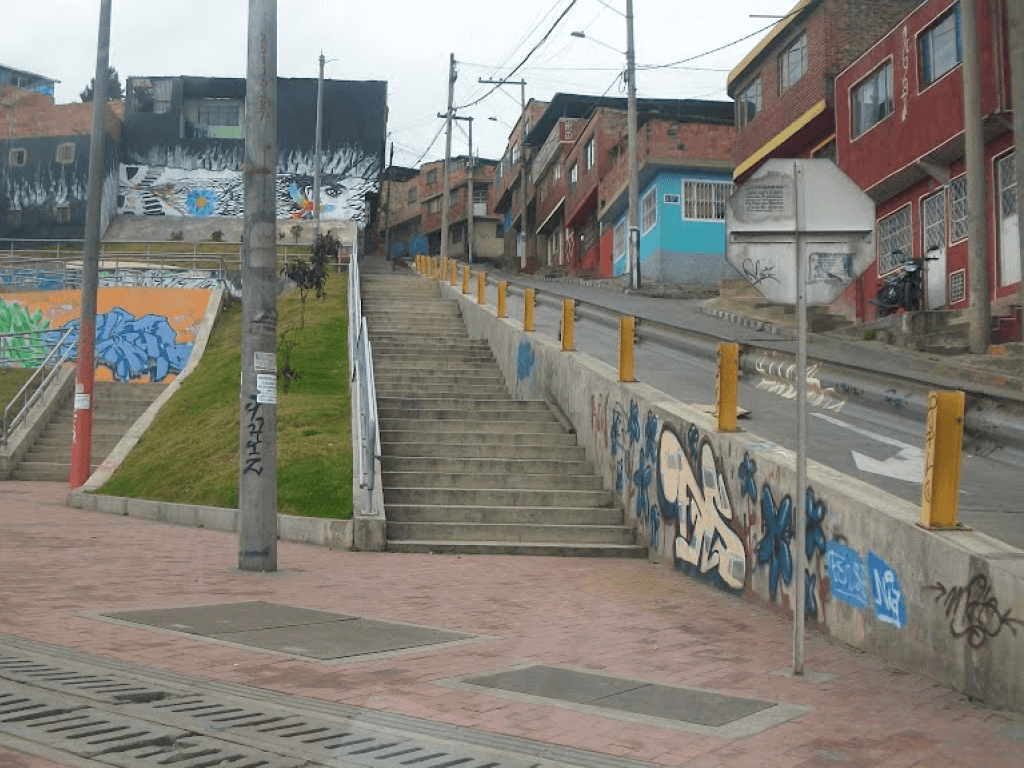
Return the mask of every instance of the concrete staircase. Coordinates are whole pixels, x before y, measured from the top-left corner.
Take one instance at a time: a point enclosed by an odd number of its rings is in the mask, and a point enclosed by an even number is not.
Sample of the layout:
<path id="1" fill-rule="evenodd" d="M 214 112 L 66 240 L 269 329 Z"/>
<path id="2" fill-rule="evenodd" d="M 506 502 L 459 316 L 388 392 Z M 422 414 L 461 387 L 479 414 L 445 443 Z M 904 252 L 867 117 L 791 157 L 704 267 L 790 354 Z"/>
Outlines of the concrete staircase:
<path id="1" fill-rule="evenodd" d="M 574 436 L 566 432 L 544 401 L 512 401 L 486 341 L 469 339 L 456 301 L 442 299 L 437 284 L 417 276 L 362 272 L 363 307 L 372 341 L 383 459 L 382 464 L 388 547 L 390 551 L 646 557 L 646 548 L 636 545 L 634 529 L 624 524 L 624 515 L 589 464 Z"/>
<path id="2" fill-rule="evenodd" d="M 91 459 L 93 471 L 101 464 L 136 420 L 165 389 L 166 384 L 139 384 L 96 382 L 94 386 L 93 403 L 94 408 Z M 70 475 L 73 422 L 73 402 L 69 400 L 59 409 L 12 474 L 14 480 L 37 480 L 67 482 Z"/>

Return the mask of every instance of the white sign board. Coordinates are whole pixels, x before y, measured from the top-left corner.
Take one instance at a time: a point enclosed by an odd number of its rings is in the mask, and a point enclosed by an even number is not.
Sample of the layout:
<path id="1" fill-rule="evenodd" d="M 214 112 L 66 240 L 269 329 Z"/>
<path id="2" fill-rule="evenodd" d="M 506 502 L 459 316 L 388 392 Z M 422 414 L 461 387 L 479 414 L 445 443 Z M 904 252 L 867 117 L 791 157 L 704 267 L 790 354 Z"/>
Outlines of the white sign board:
<path id="1" fill-rule="evenodd" d="M 765 298 L 778 303 L 797 304 L 796 264 L 797 250 L 804 264 L 807 277 L 807 304 L 812 305 L 831 305 L 875 260 L 874 238 L 875 206 L 873 201 L 829 160 L 769 160 L 730 197 L 726 211 L 727 259 Z"/>

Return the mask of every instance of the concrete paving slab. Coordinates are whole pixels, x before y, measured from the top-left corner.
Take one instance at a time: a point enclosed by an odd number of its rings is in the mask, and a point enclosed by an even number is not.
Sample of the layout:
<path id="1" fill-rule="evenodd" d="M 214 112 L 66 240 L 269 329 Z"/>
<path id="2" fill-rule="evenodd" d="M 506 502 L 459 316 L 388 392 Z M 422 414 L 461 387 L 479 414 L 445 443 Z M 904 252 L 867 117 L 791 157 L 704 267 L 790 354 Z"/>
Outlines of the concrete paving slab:
<path id="1" fill-rule="evenodd" d="M 595 674 L 588 674 L 575 670 L 539 665 L 489 675 L 467 678 L 465 682 L 482 687 L 494 688 L 578 703 L 588 703 L 643 686 L 643 684 L 627 679 Z"/>
<path id="2" fill-rule="evenodd" d="M 358 618 L 353 616 L 271 603 L 262 601 L 248 601 L 227 604 L 205 605 L 165 609 L 130 611 L 102 614 L 106 617 L 177 631 L 207 636 L 308 625 L 326 622 L 338 622 Z"/>
<path id="3" fill-rule="evenodd" d="M 723 695 L 712 691 L 651 684 L 603 698 L 592 703 L 597 706 L 713 727 L 720 727 L 774 706 L 774 702 L 763 700 Z"/>

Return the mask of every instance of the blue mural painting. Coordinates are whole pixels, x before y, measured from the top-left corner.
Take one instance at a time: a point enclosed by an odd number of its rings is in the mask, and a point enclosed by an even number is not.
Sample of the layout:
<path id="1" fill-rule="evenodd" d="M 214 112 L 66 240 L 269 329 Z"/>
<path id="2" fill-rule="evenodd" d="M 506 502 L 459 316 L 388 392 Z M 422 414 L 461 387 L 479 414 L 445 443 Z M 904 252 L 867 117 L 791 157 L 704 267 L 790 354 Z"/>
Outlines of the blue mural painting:
<path id="1" fill-rule="evenodd" d="M 832 596 L 856 608 L 863 609 L 867 607 L 866 577 L 864 567 L 859 554 L 848 546 L 837 541 L 828 541 L 826 555 L 826 568 L 830 580 Z"/>
<path id="2" fill-rule="evenodd" d="M 869 575 L 869 583 L 872 587 L 875 614 L 879 621 L 901 628 L 906 624 L 906 605 L 896 572 L 881 558 L 873 552 L 868 552 L 867 564 Z"/>
<path id="3" fill-rule="evenodd" d="M 519 344 L 517 358 L 517 379 L 520 383 L 531 375 L 535 361 L 535 355 L 530 344 L 526 339 L 522 339 Z"/>
<path id="4" fill-rule="evenodd" d="M 758 563 L 769 564 L 769 590 L 771 599 L 776 600 L 780 578 L 787 585 L 791 583 L 793 575 L 793 564 L 790 543 L 792 536 L 792 518 L 793 506 L 791 496 L 785 496 L 780 504 L 776 504 L 770 488 L 766 482 L 762 488 L 762 499 L 761 503 L 762 513 L 763 537 L 757 548 Z"/>

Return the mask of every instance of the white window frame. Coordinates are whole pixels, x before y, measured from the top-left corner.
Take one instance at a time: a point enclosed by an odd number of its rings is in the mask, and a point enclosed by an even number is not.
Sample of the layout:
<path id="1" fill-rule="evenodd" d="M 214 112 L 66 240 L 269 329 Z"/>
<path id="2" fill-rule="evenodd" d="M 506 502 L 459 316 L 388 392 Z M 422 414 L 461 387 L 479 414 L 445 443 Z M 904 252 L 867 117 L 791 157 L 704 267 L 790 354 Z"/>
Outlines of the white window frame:
<path id="1" fill-rule="evenodd" d="M 923 92 L 963 64 L 963 38 L 961 12 L 959 1 L 950 7 L 931 24 L 917 35 L 917 59 L 919 70 L 919 92 Z M 948 67 L 936 73 L 934 69 L 936 63 L 934 42 L 936 30 L 952 19 L 953 44 L 955 59 Z M 926 61 L 926 46 L 930 55 L 931 61 Z"/>
<path id="2" fill-rule="evenodd" d="M 754 120 L 763 110 L 763 95 L 762 78 L 760 74 L 738 95 L 736 102 L 737 109 L 736 126 L 741 129 Z M 751 115 L 748 104 L 753 104 L 754 108 Z"/>
<path id="3" fill-rule="evenodd" d="M 594 139 L 592 136 L 586 143 L 584 149 L 584 172 L 587 172 L 593 168 L 595 164 L 595 148 Z"/>
<path id="4" fill-rule="evenodd" d="M 806 74 L 808 66 L 808 48 L 807 35 L 805 30 L 778 58 L 779 80 L 779 94 L 783 93 L 790 88 Z"/>
<path id="5" fill-rule="evenodd" d="M 949 289 L 948 293 L 950 305 L 960 303 L 966 301 L 966 269 L 960 269 L 949 274 Z"/>
<path id="6" fill-rule="evenodd" d="M 13 147 L 8 151 L 7 166 L 11 168 L 17 168 L 24 167 L 28 162 L 29 154 L 27 149 L 22 147 Z M 15 157 L 20 158 L 20 161 L 15 162 Z"/>
<path id="7" fill-rule="evenodd" d="M 487 203 L 487 187 L 474 187 L 474 204 Z"/>
<path id="8" fill-rule="evenodd" d="M 74 142 L 63 142 L 57 146 L 55 153 L 55 162 L 62 165 L 72 164 L 75 160 L 76 154 L 76 146 Z"/>
<path id="9" fill-rule="evenodd" d="M 641 217 L 642 235 L 645 235 L 653 229 L 656 225 L 658 220 L 657 199 L 658 191 L 657 187 L 653 187 L 641 198 Z"/>
<path id="10" fill-rule="evenodd" d="M 726 204 L 734 189 L 732 182 L 691 179 L 687 179 L 682 181 L 682 201 L 681 212 L 683 220 L 696 221 L 724 221 Z"/>
<path id="11" fill-rule="evenodd" d="M 895 105 L 893 85 L 893 62 L 891 57 L 850 89 L 850 95 L 851 133 L 854 140 L 863 136 L 876 126 L 883 122 L 893 114 Z M 880 102 L 871 106 L 875 111 L 874 118 L 870 124 L 866 124 L 866 119 L 858 119 L 866 107 L 858 105 L 865 101 L 859 98 L 861 94 L 867 93 L 867 88 L 872 87 L 878 96 L 878 86 L 876 82 L 886 85 L 887 93 L 881 94 Z M 880 107 L 884 114 L 879 114 Z"/>
<path id="12" fill-rule="evenodd" d="M 949 235 L 950 243 L 956 243 L 967 239 L 968 233 L 967 188 L 966 175 L 964 174 L 950 181 L 949 188 L 950 219 L 949 226 Z"/>
<path id="13" fill-rule="evenodd" d="M 578 184 L 578 163 L 573 163 L 570 169 L 568 182 L 569 190 L 571 191 L 575 190 L 575 189 Z"/>
<path id="14" fill-rule="evenodd" d="M 627 245 L 626 231 L 627 227 L 627 222 L 625 218 L 617 223 L 613 228 L 612 248 L 613 252 L 612 256 L 613 260 L 626 253 Z"/>
<path id="15" fill-rule="evenodd" d="M 908 203 L 877 221 L 877 241 L 878 245 L 877 268 L 877 277 L 883 277 L 896 271 L 902 267 L 903 261 L 894 259 L 891 254 L 899 247 L 905 258 L 912 254 L 913 240 L 912 205 Z M 893 231 L 885 231 L 891 226 Z"/>

